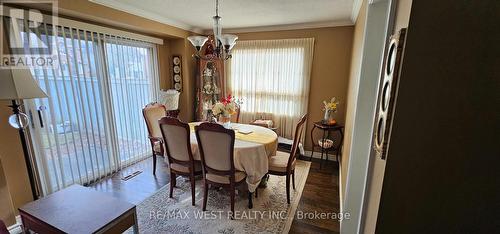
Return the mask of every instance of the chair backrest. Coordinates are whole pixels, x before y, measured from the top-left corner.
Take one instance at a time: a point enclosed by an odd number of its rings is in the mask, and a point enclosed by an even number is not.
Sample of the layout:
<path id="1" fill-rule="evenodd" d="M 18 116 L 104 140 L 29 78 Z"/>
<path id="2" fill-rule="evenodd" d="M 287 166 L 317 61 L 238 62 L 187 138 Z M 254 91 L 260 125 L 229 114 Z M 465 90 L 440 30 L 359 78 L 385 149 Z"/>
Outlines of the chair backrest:
<path id="1" fill-rule="evenodd" d="M 180 121 L 179 119 L 171 117 L 162 117 L 158 122 L 162 135 L 165 145 L 166 152 L 170 163 L 176 163 L 185 165 L 189 163 L 194 163 L 193 157 L 191 149 L 190 138 L 190 128 L 188 124 Z"/>
<path id="2" fill-rule="evenodd" d="M 160 129 L 158 124 L 158 120 L 163 117 L 166 116 L 166 108 L 164 105 L 157 103 L 150 103 L 143 108 L 142 113 L 143 111 L 143 116 L 145 120 L 148 131 L 149 137 L 162 137 Z"/>
<path id="3" fill-rule="evenodd" d="M 235 123 L 239 123 L 240 113 L 240 106 L 237 106 L 236 109 L 236 113 L 231 116 L 231 122 Z"/>
<path id="4" fill-rule="evenodd" d="M 295 132 L 292 146 L 289 159 L 288 160 L 287 166 L 287 170 L 291 169 L 294 159 L 295 160 L 298 147 L 302 135 L 303 129 L 305 122 L 307 119 L 308 114 L 306 114 L 302 116 L 296 126 L 296 128 Z"/>
<path id="5" fill-rule="evenodd" d="M 210 173 L 220 175 L 234 175 L 235 170 L 234 163 L 234 151 L 235 133 L 232 129 L 227 129 L 218 124 L 210 123 L 203 123 L 200 125 L 195 127 L 196 135 L 200 152 L 201 159 L 205 173 Z"/>

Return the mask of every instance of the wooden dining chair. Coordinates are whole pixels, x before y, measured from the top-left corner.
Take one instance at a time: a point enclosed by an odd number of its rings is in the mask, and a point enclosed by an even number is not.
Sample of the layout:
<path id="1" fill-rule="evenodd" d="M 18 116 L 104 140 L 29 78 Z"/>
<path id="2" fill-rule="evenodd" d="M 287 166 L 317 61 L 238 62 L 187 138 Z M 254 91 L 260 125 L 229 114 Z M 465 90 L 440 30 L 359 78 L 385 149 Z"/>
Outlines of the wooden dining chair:
<path id="1" fill-rule="evenodd" d="M 200 125 L 195 127 L 195 130 L 202 163 L 204 182 L 203 212 L 206 208 L 208 196 L 208 184 L 209 184 L 230 189 L 231 209 L 232 214 L 234 214 L 235 192 L 236 186 L 244 182 L 247 175 L 243 172 L 235 170 L 234 161 L 234 153 L 235 133 L 232 129 L 227 129 L 218 124 L 208 123 L 203 123 Z M 251 195 L 249 192 L 249 199 L 251 199 Z"/>
<path id="2" fill-rule="evenodd" d="M 167 116 L 167 111 L 164 105 L 157 103 L 149 103 L 144 107 L 142 111 L 144 119 L 145 120 L 148 132 L 148 138 L 150 141 L 152 151 L 153 159 L 153 174 L 155 174 L 156 168 L 156 155 L 164 156 L 164 152 L 163 141 L 160 129 L 158 125 L 158 120 L 163 117 Z"/>
<path id="3" fill-rule="evenodd" d="M 190 128 L 188 124 L 180 121 L 179 119 L 170 117 L 163 117 L 158 121 L 165 145 L 170 171 L 170 192 L 169 197 L 173 198 L 173 189 L 176 185 L 176 177 L 177 175 L 189 177 L 191 185 L 192 201 L 192 205 L 195 206 L 195 176 L 202 174 L 201 162 L 197 160 L 194 160 L 191 148 L 190 137 Z"/>
<path id="4" fill-rule="evenodd" d="M 276 155 L 269 158 L 269 167 L 268 174 L 280 176 L 286 176 L 286 187 L 287 203 L 290 204 L 290 176 L 292 179 L 293 188 L 295 191 L 295 175 L 296 155 L 301 136 L 302 136 L 303 128 L 305 122 L 307 118 L 307 113 L 301 117 L 301 118 L 297 124 L 295 132 L 292 146 L 290 154 L 283 152 L 277 150 Z"/>

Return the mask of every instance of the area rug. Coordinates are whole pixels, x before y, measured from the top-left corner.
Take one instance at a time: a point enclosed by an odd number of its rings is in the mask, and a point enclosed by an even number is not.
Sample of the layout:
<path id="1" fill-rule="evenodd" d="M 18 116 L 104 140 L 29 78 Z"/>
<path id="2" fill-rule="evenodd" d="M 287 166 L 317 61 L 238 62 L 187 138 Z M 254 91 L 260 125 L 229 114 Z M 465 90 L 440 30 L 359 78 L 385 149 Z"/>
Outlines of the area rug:
<path id="1" fill-rule="evenodd" d="M 169 185 L 162 188 L 156 193 L 137 206 L 139 233 L 221 233 L 225 234 L 236 233 L 288 233 L 294 217 L 296 209 L 306 182 L 310 167 L 310 162 L 298 160 L 296 166 L 296 190 L 291 189 L 291 204 L 286 203 L 286 185 L 284 176 L 270 176 L 266 188 L 259 188 L 258 197 L 253 199 L 254 209 L 248 209 L 247 192 L 238 192 L 235 199 L 235 207 L 234 220 L 230 220 L 230 199 L 228 190 L 214 188 L 209 190 L 209 197 L 207 205 L 207 211 L 202 211 L 203 192 L 201 179 L 196 181 L 196 206 L 191 206 L 191 196 L 189 180 L 182 178 L 178 178 L 173 198 L 169 198 Z"/>

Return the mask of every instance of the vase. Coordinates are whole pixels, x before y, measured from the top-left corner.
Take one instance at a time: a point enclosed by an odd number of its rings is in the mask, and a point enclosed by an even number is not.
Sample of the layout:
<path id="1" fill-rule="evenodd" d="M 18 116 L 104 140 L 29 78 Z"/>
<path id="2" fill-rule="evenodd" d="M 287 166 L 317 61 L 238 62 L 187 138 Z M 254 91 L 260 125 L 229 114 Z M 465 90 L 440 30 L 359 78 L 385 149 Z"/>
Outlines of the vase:
<path id="1" fill-rule="evenodd" d="M 225 128 L 230 129 L 231 127 L 231 115 L 220 115 L 219 118 L 219 124 L 223 125 Z"/>
<path id="2" fill-rule="evenodd" d="M 324 116 L 323 123 L 329 125 L 335 125 L 336 123 L 335 116 L 336 118 L 336 110 L 332 110 L 328 109 L 326 110 L 325 111 Z"/>

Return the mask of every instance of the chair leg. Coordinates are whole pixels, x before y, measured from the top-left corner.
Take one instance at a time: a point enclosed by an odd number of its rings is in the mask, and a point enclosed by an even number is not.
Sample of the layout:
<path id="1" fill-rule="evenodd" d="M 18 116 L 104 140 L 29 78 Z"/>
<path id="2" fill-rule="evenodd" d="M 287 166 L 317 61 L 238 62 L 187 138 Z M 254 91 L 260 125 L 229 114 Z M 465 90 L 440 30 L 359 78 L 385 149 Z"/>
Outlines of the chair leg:
<path id="1" fill-rule="evenodd" d="M 322 169 L 323 161 L 324 150 L 322 147 L 321 153 L 320 166 L 320 171 Z"/>
<path id="2" fill-rule="evenodd" d="M 195 206 L 195 180 L 194 175 L 192 175 L 190 176 L 191 188 L 192 202 L 192 206 Z"/>
<path id="3" fill-rule="evenodd" d="M 295 191 L 295 172 L 293 169 L 291 174 L 292 178 L 292 182 L 293 188 Z"/>
<path id="4" fill-rule="evenodd" d="M 170 192 L 169 197 L 172 198 L 173 196 L 173 189 L 176 185 L 176 176 L 175 174 L 171 172 L 170 175 Z"/>
<path id="5" fill-rule="evenodd" d="M 287 199 L 287 203 L 290 204 L 290 176 L 288 173 L 286 176 L 286 191 Z"/>
<path id="6" fill-rule="evenodd" d="M 202 210 L 205 211 L 206 211 L 206 208 L 208 196 L 208 185 L 204 179 L 204 192 L 203 203 Z"/>
<path id="7" fill-rule="evenodd" d="M 157 161 L 157 157 L 153 149 L 153 175 L 155 175 Z"/>
<path id="8" fill-rule="evenodd" d="M 253 201 L 252 196 L 253 198 L 253 193 L 249 191 L 248 194 L 248 208 L 251 209 L 253 208 Z"/>
<path id="9" fill-rule="evenodd" d="M 314 146 L 312 150 L 311 149 L 310 161 L 312 161 L 314 150 Z"/>
<path id="10" fill-rule="evenodd" d="M 230 191 L 231 189 L 230 194 L 231 210 L 231 220 L 235 219 L 234 218 L 234 209 L 235 203 L 234 205 L 235 201 L 235 190 L 234 186 L 231 186 Z"/>

